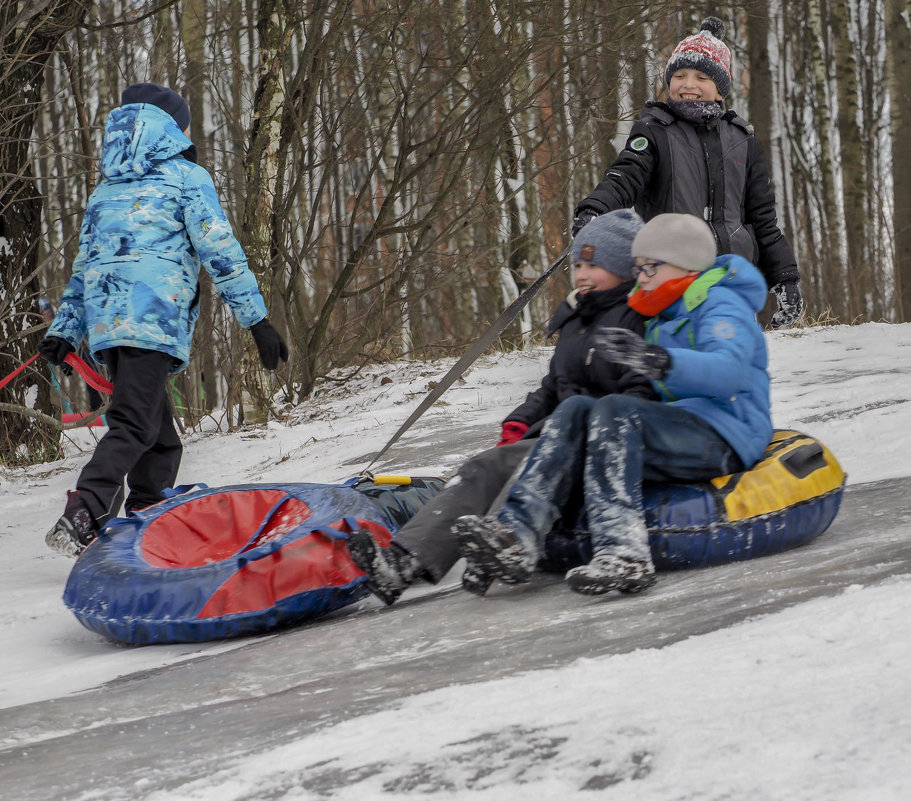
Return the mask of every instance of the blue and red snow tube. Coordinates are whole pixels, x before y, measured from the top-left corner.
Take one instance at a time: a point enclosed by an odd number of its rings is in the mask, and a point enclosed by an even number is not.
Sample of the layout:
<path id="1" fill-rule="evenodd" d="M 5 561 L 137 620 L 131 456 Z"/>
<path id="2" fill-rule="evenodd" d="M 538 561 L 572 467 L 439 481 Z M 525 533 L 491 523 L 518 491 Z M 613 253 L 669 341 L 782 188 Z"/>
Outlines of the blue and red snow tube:
<path id="1" fill-rule="evenodd" d="M 365 578 L 349 558 L 345 542 L 353 528 L 368 528 L 383 545 L 425 502 L 444 487 L 441 478 L 393 478 L 371 482 L 352 480 L 343 484 L 238 485 L 181 492 L 150 508 L 110 522 L 92 545 L 75 561 L 62 600 L 84 626 L 114 640 L 137 644 L 207 641 L 266 632 L 281 626 L 303 622 L 366 597 Z"/>
<path id="2" fill-rule="evenodd" d="M 311 619 L 354 602 L 367 594 L 364 575 L 352 563 L 344 541 L 354 528 L 368 528 L 385 547 L 399 527 L 444 486 L 441 479 L 406 479 L 390 477 L 375 483 L 242 485 L 184 492 L 127 518 L 113 520 L 75 563 L 64 592 L 64 602 L 87 628 L 116 640 L 131 643 L 195 642 L 260 633 Z M 653 559 L 658 569 L 710 566 L 775 553 L 807 543 L 826 530 L 837 514 L 847 478 L 832 453 L 815 439 L 794 431 L 776 431 L 764 459 L 750 470 L 699 484 L 650 484 L 644 488 L 644 507 Z M 560 571 L 591 560 L 591 544 L 582 515 L 570 531 L 559 527 L 549 534 L 542 569 Z"/>

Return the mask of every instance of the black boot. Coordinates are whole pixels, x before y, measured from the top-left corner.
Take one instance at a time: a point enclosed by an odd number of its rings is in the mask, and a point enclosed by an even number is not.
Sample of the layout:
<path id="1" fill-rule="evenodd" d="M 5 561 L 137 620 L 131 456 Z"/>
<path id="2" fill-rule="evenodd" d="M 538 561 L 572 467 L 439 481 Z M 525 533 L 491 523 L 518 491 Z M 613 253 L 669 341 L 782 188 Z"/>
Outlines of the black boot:
<path id="1" fill-rule="evenodd" d="M 478 595 L 484 595 L 494 579 L 499 579 L 505 583 L 515 584 L 528 582 L 535 565 L 534 560 L 521 545 L 515 533 L 493 517 L 482 517 L 467 515 L 457 519 L 453 528 L 459 543 L 461 554 L 466 558 L 466 567 L 462 581 L 463 589 Z"/>
<path id="2" fill-rule="evenodd" d="M 76 557 L 97 537 L 97 525 L 81 497 L 78 491 L 70 491 L 64 513 L 45 537 L 46 544 L 54 550 L 66 556 Z"/>
<path id="3" fill-rule="evenodd" d="M 572 569 L 565 576 L 572 590 L 582 594 L 595 595 L 606 593 L 613 590 L 617 590 L 623 593 L 636 593 L 644 591 L 653 585 L 656 580 L 654 568 L 650 561 L 636 560 L 609 554 L 596 554 L 589 563 Z"/>
<path id="4" fill-rule="evenodd" d="M 378 545 L 368 530 L 358 529 L 350 534 L 348 540 L 348 550 L 353 562 L 367 577 L 367 588 L 389 606 L 401 596 L 405 589 L 419 577 L 423 570 L 418 560 L 393 541 L 390 546 L 385 548 Z"/>

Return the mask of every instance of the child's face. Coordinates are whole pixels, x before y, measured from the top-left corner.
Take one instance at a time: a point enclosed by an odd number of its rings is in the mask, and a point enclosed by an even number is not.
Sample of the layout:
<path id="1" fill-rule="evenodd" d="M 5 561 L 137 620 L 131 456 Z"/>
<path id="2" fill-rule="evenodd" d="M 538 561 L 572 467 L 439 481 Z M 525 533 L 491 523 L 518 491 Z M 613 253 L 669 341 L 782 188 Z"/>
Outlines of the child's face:
<path id="1" fill-rule="evenodd" d="M 669 82 L 668 93 L 671 100 L 678 101 L 696 100 L 709 101 L 721 101 L 722 98 L 713 80 L 703 73 L 691 68 L 683 68 L 673 73 Z"/>
<path id="2" fill-rule="evenodd" d="M 646 293 L 653 291 L 669 280 L 684 277 L 690 274 L 688 270 L 669 263 L 646 258 L 637 257 L 634 272 L 640 288 Z"/>
<path id="3" fill-rule="evenodd" d="M 580 260 L 573 262 L 573 282 L 580 295 L 592 291 L 599 291 L 614 288 L 623 283 L 623 279 L 611 272 L 587 261 Z"/>

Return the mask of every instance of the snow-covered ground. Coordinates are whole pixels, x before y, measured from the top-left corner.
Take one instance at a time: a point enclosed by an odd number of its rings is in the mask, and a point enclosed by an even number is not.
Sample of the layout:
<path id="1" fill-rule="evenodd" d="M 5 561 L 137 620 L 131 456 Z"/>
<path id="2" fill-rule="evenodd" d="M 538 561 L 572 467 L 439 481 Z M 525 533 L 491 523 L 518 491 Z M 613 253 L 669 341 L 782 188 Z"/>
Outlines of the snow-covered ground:
<path id="1" fill-rule="evenodd" d="M 398 705 L 303 736 L 264 758 L 253 756 L 176 789 L 133 795 L 150 799 L 368 799 L 428 794 L 437 799 L 526 799 L 605 798 L 638 801 L 848 801 L 907 801 L 911 787 L 911 570 L 905 576 L 807 602 L 774 614 L 658 649 L 581 660 L 563 669 L 535 671 L 482 684 L 450 687 L 402 700 Z M 90 452 L 92 431 L 75 433 L 66 460 L 19 470 L 0 470 L 0 721 L 3 709 L 77 693 L 118 677 L 244 646 L 244 641 L 136 648 L 117 646 L 82 628 L 59 600 L 71 562 L 47 550 L 42 539 Z M 853 484 L 911 475 L 911 325 L 865 324 L 769 333 L 774 424 L 817 436 L 836 454 Z M 365 372 L 349 385 L 326 387 L 293 414 L 291 421 L 233 434 L 197 433 L 187 438 L 180 483 L 222 484 L 267 481 L 337 481 L 358 474 L 450 365 L 451 361 L 388 365 Z M 464 457 L 496 439 L 499 421 L 541 380 L 551 349 L 485 357 L 388 452 L 380 467 L 447 476 Z M 411 447 L 455 422 L 471 421 L 480 436 L 444 453 Z M 318 792 L 327 754 L 334 754 L 330 770 L 351 776 L 344 788 Z M 376 766 L 377 743 L 395 743 L 395 758 Z M 22 744 L 16 732 L 0 726 L 0 744 Z M 911 529 L 911 499 L 905 513 Z"/>

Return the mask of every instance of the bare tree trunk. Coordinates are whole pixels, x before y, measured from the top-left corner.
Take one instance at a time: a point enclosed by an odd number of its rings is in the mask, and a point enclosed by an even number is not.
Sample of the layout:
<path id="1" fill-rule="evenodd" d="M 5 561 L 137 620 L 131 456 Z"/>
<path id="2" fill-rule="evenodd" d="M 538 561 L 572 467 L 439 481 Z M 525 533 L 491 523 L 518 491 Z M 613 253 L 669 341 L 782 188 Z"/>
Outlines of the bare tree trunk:
<path id="1" fill-rule="evenodd" d="M 29 143 L 41 101 L 44 67 L 62 36 L 80 22 L 86 14 L 89 3 L 59 1 L 39 6 L 29 2 L 5 2 L 0 8 L 0 175 L 0 282 L 4 291 L 0 295 L 0 377 L 5 376 L 35 353 L 41 329 L 36 307 L 40 288 L 36 270 L 41 229 L 42 199 L 37 189 L 29 153 Z M 8 463 L 55 455 L 57 446 L 56 431 L 30 417 L 13 412 L 10 407 L 30 407 L 46 414 L 52 413 L 48 383 L 34 370 L 21 375 L 0 392 L 0 459 Z M 37 384 L 37 394 L 30 392 Z"/>
<path id="2" fill-rule="evenodd" d="M 911 171 L 907 168 L 911 161 L 911 63 L 911 3 L 906 0 L 885 0 L 887 58 L 887 85 L 890 101 L 892 141 L 892 165 L 895 279 L 899 322 L 911 321 Z"/>
<path id="3" fill-rule="evenodd" d="M 199 163 L 210 169 L 213 159 L 213 150 L 205 131 L 206 115 L 205 93 L 208 82 L 206 71 L 206 38 L 208 29 L 205 0 L 183 0 L 180 29 L 186 59 L 183 92 L 191 111 L 191 138 L 196 146 Z M 194 338 L 198 344 L 193 349 L 193 357 L 189 368 L 181 375 L 180 386 L 187 408 L 184 412 L 187 426 L 194 426 L 201 415 L 212 410 L 217 399 L 215 378 L 218 373 L 215 360 L 216 350 L 210 344 L 214 339 L 213 310 L 213 284 L 204 270 L 200 277 L 200 314 Z"/>
<path id="4" fill-rule="evenodd" d="M 755 133 L 767 154 L 771 153 L 771 136 L 773 129 L 772 113 L 773 105 L 773 86 L 769 56 L 769 12 L 767 0 L 751 0 L 747 5 L 747 38 L 748 111 L 749 121 L 754 125 Z"/>
<path id="5" fill-rule="evenodd" d="M 816 238 L 822 245 L 819 257 L 824 300 L 838 318 L 844 320 L 849 313 L 846 274 L 842 245 L 843 219 L 837 196 L 835 182 L 838 166 L 835 158 L 833 144 L 832 98 L 829 87 L 829 64 L 832 57 L 827 48 L 829 29 L 823 16 L 823 0 L 809 0 L 809 26 L 813 92 L 812 96 L 815 119 L 814 133 L 818 138 L 817 175 L 820 185 L 819 231 Z"/>
<path id="6" fill-rule="evenodd" d="M 748 93 L 748 118 L 754 129 L 755 135 L 763 147 L 769 161 L 770 177 L 773 181 L 772 174 L 773 86 L 769 55 L 769 12 L 767 0 L 750 0 L 746 7 L 747 60 L 745 74 L 741 76 L 741 83 L 746 85 Z M 767 324 L 777 307 L 774 297 L 770 295 L 760 318 L 760 323 Z M 780 187 L 776 187 L 776 199 L 780 202 Z M 805 282 L 803 289 L 807 301 L 807 286 Z"/>
<path id="7" fill-rule="evenodd" d="M 844 0 L 833 0 L 831 7 L 830 27 L 834 41 L 834 61 L 837 104 L 837 128 L 839 135 L 839 161 L 841 169 L 842 200 L 847 252 L 847 309 L 849 321 L 859 320 L 869 312 L 868 298 L 873 285 L 873 269 L 866 246 L 865 191 L 867 185 L 863 161 L 864 145 L 862 133 L 857 122 L 860 113 L 857 74 L 857 60 L 855 46 L 850 33 L 856 29 L 850 17 L 850 4 Z"/>
<path id="8" fill-rule="evenodd" d="M 251 267 L 258 278 L 267 307 L 272 310 L 276 298 L 280 297 L 281 283 L 273 253 L 274 212 L 281 199 L 276 197 L 279 179 L 279 148 L 281 137 L 281 122 L 285 97 L 285 76 L 283 55 L 289 47 L 294 30 L 287 22 L 284 0 L 266 0 L 259 5 L 257 22 L 260 50 L 260 70 L 254 99 L 250 137 L 244 162 L 246 181 L 246 199 L 240 239 Z M 272 383 L 269 374 L 259 368 L 259 360 L 252 356 L 251 363 L 257 366 L 244 376 L 244 388 L 250 397 L 251 405 L 247 407 L 247 414 L 254 407 L 259 418 L 264 418 L 270 403 Z M 252 354 L 252 343 L 246 342 L 247 351 Z"/>

